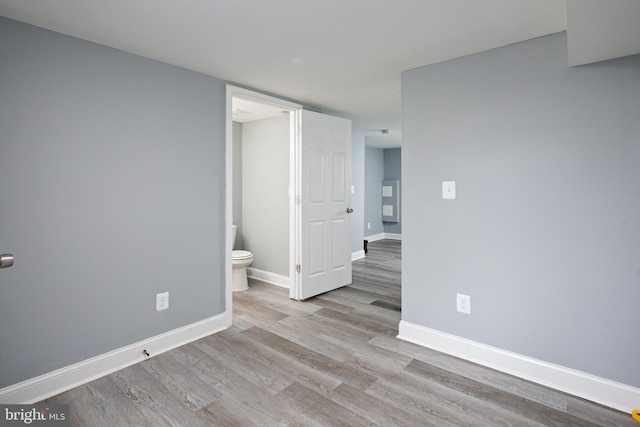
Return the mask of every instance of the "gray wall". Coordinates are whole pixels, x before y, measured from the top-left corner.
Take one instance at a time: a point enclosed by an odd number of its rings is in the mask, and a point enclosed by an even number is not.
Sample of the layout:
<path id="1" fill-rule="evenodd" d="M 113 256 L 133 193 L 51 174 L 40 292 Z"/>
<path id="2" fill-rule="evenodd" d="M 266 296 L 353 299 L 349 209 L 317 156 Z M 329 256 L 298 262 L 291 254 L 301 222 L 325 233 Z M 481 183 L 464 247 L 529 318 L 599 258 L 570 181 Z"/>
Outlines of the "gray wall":
<path id="1" fill-rule="evenodd" d="M 399 206 L 401 216 L 402 214 L 402 190 L 401 173 L 402 169 L 401 164 L 401 148 L 383 149 L 384 165 L 384 180 L 400 180 L 400 186 L 399 190 L 400 198 Z M 396 223 L 388 222 L 383 222 L 384 232 L 401 235 L 402 229 L 402 222 L 400 218 L 400 221 Z"/>
<path id="2" fill-rule="evenodd" d="M 548 36 L 405 72 L 402 77 L 403 127 L 403 320 L 637 387 L 640 383 L 637 331 L 640 323 L 640 66 L 640 55 L 568 69 L 565 33 Z M 457 313 L 455 307 L 456 292 L 471 295 L 471 316 Z M 445 180 L 457 181 L 457 200 L 441 200 L 441 184 Z"/>
<path id="3" fill-rule="evenodd" d="M 379 148 L 365 146 L 365 205 L 364 234 L 365 238 L 385 232 L 382 221 L 382 182 L 384 179 L 384 150 Z M 367 228 L 369 223 L 372 228 Z"/>
<path id="4" fill-rule="evenodd" d="M 0 271 L 0 388 L 4 387 L 224 312 L 225 299 L 224 265 L 225 145 L 225 84 L 220 80 L 2 18 L 0 22 L 0 251 L 16 255 L 15 267 Z M 170 291 L 170 309 L 155 312 L 155 294 Z"/>
<path id="5" fill-rule="evenodd" d="M 233 222 L 238 228 L 235 244 L 234 248 L 244 248 L 244 242 L 242 236 L 242 200 L 243 192 L 242 169 L 242 136 L 243 124 L 238 122 L 233 122 L 232 133 L 233 154 L 232 152 L 233 161 L 232 165 L 233 169 L 233 206 L 232 210 Z"/>
<path id="6" fill-rule="evenodd" d="M 352 243 L 352 253 L 363 250 L 364 232 L 364 223 L 365 213 L 364 211 L 365 201 L 365 141 L 364 136 L 356 136 L 354 135 L 352 139 L 352 184 L 354 191 L 351 195 L 351 207 L 355 210 L 351 215 Z"/>
<path id="7" fill-rule="evenodd" d="M 242 229 L 238 232 L 242 234 L 244 249 L 250 250 L 255 257 L 251 267 L 289 277 L 289 218 L 290 154 L 290 123 L 289 114 L 276 117 L 260 120 L 243 124 L 242 149 L 243 198 L 242 209 Z"/>

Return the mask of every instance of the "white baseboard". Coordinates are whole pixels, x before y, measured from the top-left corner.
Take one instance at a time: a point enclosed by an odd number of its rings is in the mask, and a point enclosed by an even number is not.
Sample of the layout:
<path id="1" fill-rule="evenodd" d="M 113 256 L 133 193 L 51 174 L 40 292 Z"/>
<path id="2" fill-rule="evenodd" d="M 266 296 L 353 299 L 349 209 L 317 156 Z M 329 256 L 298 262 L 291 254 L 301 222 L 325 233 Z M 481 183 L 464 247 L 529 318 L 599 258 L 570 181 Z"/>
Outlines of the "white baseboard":
<path id="1" fill-rule="evenodd" d="M 285 288 L 290 289 L 290 281 L 289 277 L 266 271 L 250 267 L 247 267 L 247 276 L 251 278 Z"/>
<path id="2" fill-rule="evenodd" d="M 640 389 L 582 372 L 490 346 L 453 335 L 407 322 L 401 321 L 399 327 L 399 333 L 398 338 L 470 361 L 568 393 L 627 413 L 638 407 L 640 400 Z"/>
<path id="3" fill-rule="evenodd" d="M 144 340 L 74 364 L 2 389 L 0 389 L 0 403 L 7 404 L 31 404 L 61 393 L 147 359 L 141 351 L 146 350 L 152 357 L 193 341 L 223 330 L 231 326 L 231 311 L 224 313 Z"/>
<path id="4" fill-rule="evenodd" d="M 370 241 L 368 242 L 373 242 L 379 240 L 385 239 L 398 240 L 402 240 L 402 236 L 401 234 L 393 233 L 386 233 L 382 232 L 384 233 L 380 233 L 369 236 L 365 236 L 364 239 Z"/>
<path id="5" fill-rule="evenodd" d="M 358 250 L 360 251 L 352 252 L 352 261 L 353 261 L 367 257 L 366 256 L 364 250 Z"/>
<path id="6" fill-rule="evenodd" d="M 364 237 L 364 239 L 369 241 L 370 242 L 371 242 L 384 239 L 385 238 L 384 233 L 378 233 L 378 234 L 367 236 Z"/>

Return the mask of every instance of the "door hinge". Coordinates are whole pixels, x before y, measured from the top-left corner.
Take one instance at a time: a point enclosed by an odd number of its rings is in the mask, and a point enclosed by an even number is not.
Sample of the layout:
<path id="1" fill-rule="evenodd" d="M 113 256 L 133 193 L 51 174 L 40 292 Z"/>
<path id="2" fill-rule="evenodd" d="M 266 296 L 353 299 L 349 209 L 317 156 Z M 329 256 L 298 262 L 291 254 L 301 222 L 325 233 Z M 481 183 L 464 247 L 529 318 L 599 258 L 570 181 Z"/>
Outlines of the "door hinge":
<path id="1" fill-rule="evenodd" d="M 296 264 L 296 272 L 299 273 L 301 272 L 301 266 L 300 264 Z"/>

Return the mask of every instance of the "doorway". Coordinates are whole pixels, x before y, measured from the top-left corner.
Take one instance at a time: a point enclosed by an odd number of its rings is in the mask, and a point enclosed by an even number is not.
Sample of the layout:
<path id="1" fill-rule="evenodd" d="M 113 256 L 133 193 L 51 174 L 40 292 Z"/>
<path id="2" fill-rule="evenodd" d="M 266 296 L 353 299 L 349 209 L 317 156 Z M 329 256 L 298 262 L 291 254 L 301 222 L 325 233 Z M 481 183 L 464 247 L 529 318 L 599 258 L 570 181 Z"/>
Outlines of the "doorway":
<path id="1" fill-rule="evenodd" d="M 227 308 L 232 307 L 231 274 L 231 255 L 232 247 L 231 226 L 234 220 L 233 204 L 233 160 L 234 108 L 236 118 L 247 117 L 252 108 L 270 110 L 273 117 L 286 115 L 284 122 L 289 124 L 288 132 L 280 133 L 282 140 L 288 135 L 288 163 L 284 162 L 277 172 L 284 177 L 276 187 L 262 187 L 259 191 L 251 190 L 263 200 L 254 209 L 259 210 L 268 204 L 272 195 L 285 189 L 288 202 L 288 213 L 281 206 L 274 218 L 286 224 L 288 218 L 288 237 L 279 235 L 264 243 L 271 245 L 277 239 L 288 241 L 288 248 L 285 244 L 278 250 L 288 256 L 288 281 L 291 299 L 302 300 L 351 283 L 351 220 L 349 214 L 354 211 L 350 208 L 351 124 L 348 120 L 302 109 L 301 105 L 233 86 L 227 86 L 226 171 L 226 208 L 225 215 L 227 258 L 226 279 L 226 294 Z M 269 218 L 259 218 L 253 230 L 270 228 Z M 254 165 L 259 166 L 263 163 L 270 163 L 268 155 L 259 156 Z M 284 158 L 287 153 L 283 152 L 279 155 Z M 264 253 L 273 252 L 268 247 Z M 288 168 L 288 187 L 286 177 Z"/>
<path id="2" fill-rule="evenodd" d="M 370 290 L 375 294 L 385 295 L 384 300 L 388 307 L 398 308 L 400 304 L 400 283 L 395 281 L 399 278 L 399 270 L 401 263 L 401 223 L 402 201 L 401 194 L 402 182 L 401 147 L 378 147 L 369 145 L 366 136 L 362 143 L 359 161 L 362 169 L 364 178 L 360 184 L 364 187 L 362 224 L 364 240 L 368 242 L 368 252 L 363 260 L 358 263 L 365 263 L 370 268 L 376 266 L 376 270 L 383 274 L 388 268 L 392 270 L 386 283 L 390 288 L 377 289 L 380 283 L 372 283 Z M 389 198 L 392 194 L 396 196 L 395 205 L 391 206 L 392 212 L 396 214 L 397 218 L 390 218 L 385 215 L 385 204 L 389 204 Z M 384 187 L 392 184 L 396 186 L 389 189 Z M 354 278 L 356 274 L 356 266 L 354 262 Z M 359 283 L 368 283 L 362 279 Z"/>
<path id="3" fill-rule="evenodd" d="M 226 308 L 232 307 L 231 272 L 231 254 L 234 244 L 231 234 L 231 224 L 238 225 L 236 247 L 254 251 L 254 265 L 249 271 L 251 276 L 281 286 L 290 287 L 291 268 L 294 251 L 293 240 L 294 232 L 291 216 L 290 198 L 291 188 L 292 148 L 295 144 L 295 111 L 302 109 L 301 105 L 233 86 L 227 86 L 226 173 L 226 245 L 227 249 L 226 294 Z M 263 246 L 267 244 L 278 246 L 270 251 Z M 246 135 L 246 154 L 242 149 Z M 252 214 L 243 215 L 245 209 Z"/>

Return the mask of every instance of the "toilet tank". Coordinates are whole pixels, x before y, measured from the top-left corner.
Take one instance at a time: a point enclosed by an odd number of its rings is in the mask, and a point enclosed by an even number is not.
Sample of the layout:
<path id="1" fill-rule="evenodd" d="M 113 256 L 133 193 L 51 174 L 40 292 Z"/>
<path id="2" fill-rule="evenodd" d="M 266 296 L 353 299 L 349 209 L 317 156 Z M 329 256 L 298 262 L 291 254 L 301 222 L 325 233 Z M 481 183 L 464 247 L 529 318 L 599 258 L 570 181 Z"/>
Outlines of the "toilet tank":
<path id="1" fill-rule="evenodd" d="M 236 225 L 232 225 L 232 250 L 235 246 L 235 244 L 237 232 L 237 227 Z"/>

